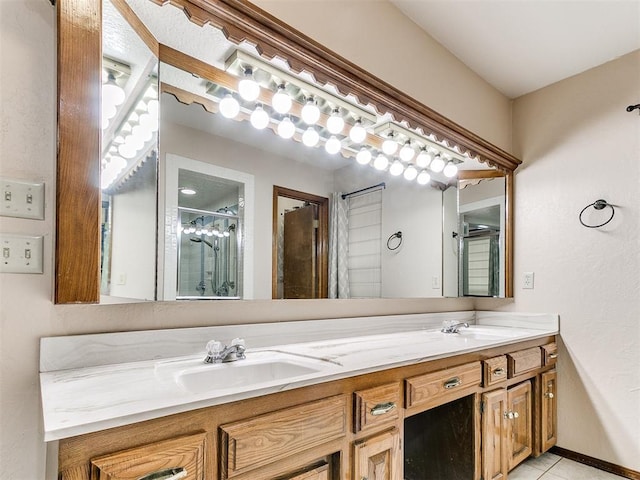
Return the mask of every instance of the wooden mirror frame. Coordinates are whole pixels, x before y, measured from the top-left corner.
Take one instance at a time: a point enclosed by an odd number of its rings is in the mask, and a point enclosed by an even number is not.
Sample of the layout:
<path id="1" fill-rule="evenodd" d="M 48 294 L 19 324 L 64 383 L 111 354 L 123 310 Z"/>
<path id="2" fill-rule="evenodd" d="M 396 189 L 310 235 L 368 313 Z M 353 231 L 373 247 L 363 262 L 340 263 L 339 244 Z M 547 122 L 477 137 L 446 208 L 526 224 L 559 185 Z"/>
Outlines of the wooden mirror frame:
<path id="1" fill-rule="evenodd" d="M 58 144 L 57 159 L 55 276 L 54 300 L 56 304 L 81 303 L 98 303 L 100 298 L 100 185 L 101 127 L 100 123 L 101 81 L 101 0 L 57 0 L 58 44 Z M 254 45 L 263 57 L 270 59 L 277 55 L 287 59 L 294 72 L 310 72 L 320 84 L 331 83 L 340 92 L 353 94 L 360 102 L 373 104 L 379 111 L 389 112 L 396 120 L 403 119 L 413 128 L 419 127 L 439 140 L 446 140 L 473 156 L 505 173 L 506 179 L 507 212 L 505 297 L 513 296 L 513 172 L 522 161 L 460 126 L 345 59 L 245 0 L 152 0 L 160 4 L 171 4 L 182 9 L 191 21 L 201 26 L 209 24 L 222 30 L 230 41 L 237 44 L 245 40 Z M 159 56 L 163 60 L 161 46 Z"/>

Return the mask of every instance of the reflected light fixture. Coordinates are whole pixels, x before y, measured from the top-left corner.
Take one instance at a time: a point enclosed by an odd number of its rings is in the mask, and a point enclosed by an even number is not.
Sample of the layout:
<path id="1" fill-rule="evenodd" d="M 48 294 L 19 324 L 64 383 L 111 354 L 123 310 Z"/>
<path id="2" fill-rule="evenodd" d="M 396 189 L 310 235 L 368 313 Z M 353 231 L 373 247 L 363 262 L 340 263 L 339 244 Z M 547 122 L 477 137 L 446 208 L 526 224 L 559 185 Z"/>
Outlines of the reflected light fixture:
<path id="1" fill-rule="evenodd" d="M 404 166 L 403 165 L 399 160 L 395 160 L 391 165 L 389 171 L 390 174 L 394 176 L 398 176 L 402 174 L 404 170 Z"/>
<path id="2" fill-rule="evenodd" d="M 382 151 L 387 155 L 394 155 L 398 148 L 398 144 L 397 143 L 393 138 L 393 132 L 390 132 L 388 138 L 386 138 L 383 142 L 382 147 Z"/>
<path id="3" fill-rule="evenodd" d="M 238 85 L 238 91 L 240 95 L 244 100 L 249 101 L 255 101 L 259 97 L 260 91 L 260 87 L 254 79 L 253 76 L 253 70 L 250 68 L 246 68 L 244 71 L 244 77 L 240 81 Z"/>
<path id="4" fill-rule="evenodd" d="M 284 139 L 288 139 L 292 138 L 295 133 L 296 128 L 294 124 L 288 116 L 283 118 L 283 120 L 279 124 L 277 128 L 277 132 L 280 137 Z"/>
<path id="5" fill-rule="evenodd" d="M 332 112 L 331 116 L 328 118 L 326 126 L 328 131 L 333 134 L 337 134 L 341 133 L 344 128 L 345 124 L 344 120 L 340 114 L 339 108 L 335 108 Z"/>
<path id="6" fill-rule="evenodd" d="M 261 130 L 267 127 L 269 123 L 269 116 L 267 112 L 263 108 L 261 105 L 258 105 L 252 113 L 250 117 L 250 122 L 254 128 Z"/>
<path id="7" fill-rule="evenodd" d="M 286 85 L 282 84 L 278 86 L 276 93 L 272 96 L 272 106 L 276 112 L 281 114 L 285 114 L 289 112 L 292 106 L 292 99 L 289 95 L 285 90 L 285 86 Z"/>
<path id="8" fill-rule="evenodd" d="M 356 156 L 356 160 L 359 164 L 364 165 L 368 164 L 371 160 L 372 156 L 370 150 L 364 147 L 362 147 Z"/>
<path id="9" fill-rule="evenodd" d="M 194 195 L 197 193 L 194 189 L 186 187 L 180 187 L 179 189 L 180 193 L 184 194 L 185 195 Z"/>
<path id="10" fill-rule="evenodd" d="M 399 155 L 401 160 L 405 162 L 408 162 L 412 160 L 415 154 L 415 152 L 411 145 L 410 141 L 407 141 L 400 150 Z"/>
<path id="11" fill-rule="evenodd" d="M 123 103 L 125 99 L 125 93 L 123 89 L 116 84 L 115 77 L 112 72 L 108 72 L 106 84 L 105 82 L 102 86 L 102 90 L 103 102 L 117 107 Z"/>
<path id="12" fill-rule="evenodd" d="M 220 102 L 219 106 L 220 112 L 224 117 L 230 119 L 235 118 L 239 114 L 240 110 L 240 104 L 231 94 L 227 94 Z"/>
<path id="13" fill-rule="evenodd" d="M 316 124 L 320 117 L 320 110 L 317 105 L 313 97 L 308 97 L 306 102 L 301 111 L 301 116 L 304 122 L 309 125 L 313 125 Z"/>
<path id="14" fill-rule="evenodd" d="M 308 127 L 305 131 L 302 136 L 302 141 L 305 146 L 312 147 L 316 146 L 319 141 L 319 135 L 317 131 L 312 127 Z"/>
<path id="15" fill-rule="evenodd" d="M 366 131 L 364 127 L 363 128 L 362 123 L 359 119 L 350 130 L 349 133 L 349 138 L 355 143 L 362 143 L 366 138 Z"/>
<path id="16" fill-rule="evenodd" d="M 430 164 L 432 160 L 432 156 L 425 148 L 421 149 L 416 158 L 416 165 L 421 168 L 425 168 Z"/>
<path id="17" fill-rule="evenodd" d="M 440 155 L 436 155 L 433 159 L 430 165 L 431 170 L 434 172 L 438 173 L 442 171 L 445 166 L 445 162 Z"/>
<path id="18" fill-rule="evenodd" d="M 410 165 L 405 169 L 404 174 L 404 178 L 409 181 L 413 180 L 417 177 L 418 173 L 417 169 L 412 165 Z"/>
<path id="19" fill-rule="evenodd" d="M 385 170 L 387 167 L 389 162 L 387 157 L 381 154 L 379 154 L 374 161 L 374 167 L 378 170 Z"/>
<path id="20" fill-rule="evenodd" d="M 325 144 L 325 148 L 326 152 L 332 155 L 337 153 L 341 150 L 342 146 L 340 141 L 337 137 L 333 136 L 331 136 L 326 142 Z"/>
<path id="21" fill-rule="evenodd" d="M 458 168 L 454 162 L 450 161 L 449 161 L 443 170 L 444 175 L 448 178 L 452 178 L 453 177 L 457 174 L 458 170 Z"/>
<path id="22" fill-rule="evenodd" d="M 430 175 L 426 170 L 422 170 L 417 176 L 417 180 L 418 184 L 423 185 L 425 185 L 429 183 L 431 179 Z"/>

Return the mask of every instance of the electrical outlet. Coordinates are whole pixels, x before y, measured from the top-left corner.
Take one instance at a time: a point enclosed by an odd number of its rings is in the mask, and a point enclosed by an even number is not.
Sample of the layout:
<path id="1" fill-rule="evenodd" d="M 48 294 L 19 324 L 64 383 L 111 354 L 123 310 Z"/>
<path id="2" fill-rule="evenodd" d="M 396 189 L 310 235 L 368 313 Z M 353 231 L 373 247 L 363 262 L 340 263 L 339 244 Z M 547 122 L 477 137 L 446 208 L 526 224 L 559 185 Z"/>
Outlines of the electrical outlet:
<path id="1" fill-rule="evenodd" d="M 534 272 L 525 272 L 523 275 L 523 283 L 522 288 L 525 289 L 533 289 L 534 287 Z"/>
<path id="2" fill-rule="evenodd" d="M 4 234 L 0 234 L 0 251 L 2 256 L 0 262 L 0 273 L 34 273 L 39 274 L 43 273 L 43 236 L 35 236 Z"/>
<path id="3" fill-rule="evenodd" d="M 26 182 L 26 181 L 4 178 L 0 178 L 0 215 L 5 216 L 44 220 L 44 183 Z"/>

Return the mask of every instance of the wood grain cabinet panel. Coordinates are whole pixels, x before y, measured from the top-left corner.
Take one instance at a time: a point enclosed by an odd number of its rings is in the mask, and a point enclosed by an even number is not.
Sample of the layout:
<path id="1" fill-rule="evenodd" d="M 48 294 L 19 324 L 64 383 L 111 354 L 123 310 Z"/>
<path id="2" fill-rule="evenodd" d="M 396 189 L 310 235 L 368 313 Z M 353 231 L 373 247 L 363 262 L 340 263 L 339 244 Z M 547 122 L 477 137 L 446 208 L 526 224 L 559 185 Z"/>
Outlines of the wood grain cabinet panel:
<path id="1" fill-rule="evenodd" d="M 541 347 L 542 353 L 542 358 L 543 366 L 550 366 L 556 364 L 557 358 L 558 357 L 557 344 L 554 342 L 548 344 Z"/>
<path id="2" fill-rule="evenodd" d="M 542 366 L 542 359 L 540 347 L 535 347 L 507 354 L 508 366 L 508 375 L 510 379 L 521 374 L 536 370 Z"/>
<path id="3" fill-rule="evenodd" d="M 508 439 L 506 434 L 507 410 L 507 392 L 503 389 L 493 391 L 482 395 L 483 406 L 482 427 L 482 478 L 486 480 L 505 480 L 507 477 L 508 466 L 507 461 L 507 447 Z"/>
<path id="4" fill-rule="evenodd" d="M 354 480 L 402 480 L 402 456 L 400 440 L 400 434 L 398 428 L 393 430 L 383 433 L 362 441 L 354 443 L 354 456 L 353 460 L 354 468 Z"/>
<path id="5" fill-rule="evenodd" d="M 532 417 L 533 413 L 532 406 L 532 390 L 530 381 L 526 381 L 511 388 L 507 391 L 507 410 L 508 465 L 508 470 L 512 469 L 531 455 L 533 450 Z"/>
<path id="6" fill-rule="evenodd" d="M 438 371 L 405 379 L 405 385 L 406 403 L 407 409 L 418 410 L 425 410 L 462 397 L 476 391 L 482 382 L 482 372 L 481 363 L 477 361 Z"/>
<path id="7" fill-rule="evenodd" d="M 322 466 L 314 467 L 308 470 L 294 474 L 293 476 L 286 476 L 278 480 L 330 480 L 329 473 L 329 465 L 325 463 Z"/>
<path id="8" fill-rule="evenodd" d="M 206 449 L 206 433 L 200 433 L 151 444 L 91 459 L 92 470 L 91 475 L 92 480 L 151 480 L 160 478 L 168 480 L 204 480 L 204 457 Z"/>
<path id="9" fill-rule="evenodd" d="M 347 432 L 347 395 L 340 395 L 266 414 L 221 426 L 221 478 L 226 479 L 295 455 L 333 440 L 343 437 Z"/>
<path id="10" fill-rule="evenodd" d="M 492 386 L 507 379 L 507 358 L 505 354 L 500 356 L 494 357 L 483 361 L 483 383 L 484 387 Z"/>
<path id="11" fill-rule="evenodd" d="M 557 440 L 557 374 L 555 369 L 541 374 L 542 393 L 541 404 L 540 426 L 541 444 L 541 453 L 545 452 L 555 445 Z"/>
<path id="12" fill-rule="evenodd" d="M 392 383 L 364 390 L 354 392 L 354 429 L 355 433 L 362 431 L 370 431 L 398 420 L 402 395 L 400 383 Z"/>

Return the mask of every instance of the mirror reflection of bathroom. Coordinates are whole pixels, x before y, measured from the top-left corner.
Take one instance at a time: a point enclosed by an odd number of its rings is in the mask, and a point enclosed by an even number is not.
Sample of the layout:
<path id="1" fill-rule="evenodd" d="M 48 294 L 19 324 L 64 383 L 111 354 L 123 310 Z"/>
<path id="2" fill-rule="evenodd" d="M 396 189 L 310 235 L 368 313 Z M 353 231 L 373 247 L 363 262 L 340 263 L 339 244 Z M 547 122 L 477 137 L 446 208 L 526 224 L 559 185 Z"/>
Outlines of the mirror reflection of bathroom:
<path id="1" fill-rule="evenodd" d="M 180 168 L 178 176 L 179 187 L 178 216 L 179 220 L 177 299 L 225 298 L 236 299 L 241 297 L 240 254 L 242 210 L 241 203 L 243 184 L 226 179 L 206 175 Z"/>
<path id="2" fill-rule="evenodd" d="M 459 190 L 460 252 L 460 290 L 463 296 L 499 297 L 504 295 L 505 275 L 504 255 L 499 254 L 504 249 L 505 215 L 504 191 L 505 185 L 504 177 L 483 180 L 473 185 L 469 185 Z"/>

